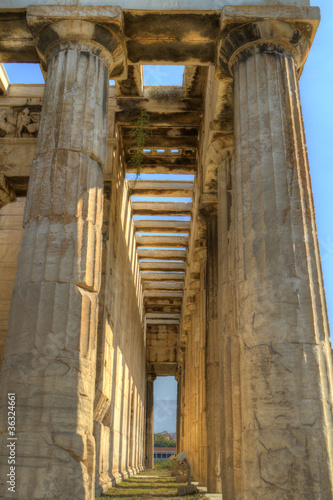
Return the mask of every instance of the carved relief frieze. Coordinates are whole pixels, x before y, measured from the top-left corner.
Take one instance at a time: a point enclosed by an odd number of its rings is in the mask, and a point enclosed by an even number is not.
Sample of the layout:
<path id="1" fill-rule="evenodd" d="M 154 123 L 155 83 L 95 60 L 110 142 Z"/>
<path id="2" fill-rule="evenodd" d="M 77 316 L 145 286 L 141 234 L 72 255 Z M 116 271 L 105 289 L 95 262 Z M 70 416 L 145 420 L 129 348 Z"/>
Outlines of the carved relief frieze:
<path id="1" fill-rule="evenodd" d="M 38 132 L 41 112 L 40 109 L 26 107 L 24 108 L 12 108 L 0 109 L 0 137 L 14 137 L 18 138 L 25 137 L 36 137 Z"/>

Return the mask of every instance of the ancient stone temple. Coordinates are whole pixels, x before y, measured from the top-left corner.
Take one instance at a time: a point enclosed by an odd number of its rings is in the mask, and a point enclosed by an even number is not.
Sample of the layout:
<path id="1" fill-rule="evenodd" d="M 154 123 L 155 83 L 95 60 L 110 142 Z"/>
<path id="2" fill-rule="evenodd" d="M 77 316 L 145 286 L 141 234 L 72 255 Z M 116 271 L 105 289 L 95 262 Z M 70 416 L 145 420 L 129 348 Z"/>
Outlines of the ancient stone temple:
<path id="1" fill-rule="evenodd" d="M 298 83 L 320 19 L 320 11 L 307 0 L 192 0 L 45 1 L 3 0 L 0 6 L 0 62 L 40 62 L 46 85 L 10 84 L 2 66 L 0 72 L 0 261 L 1 463 L 0 498 L 26 500 L 91 500 L 117 482 L 153 464 L 153 386 L 156 376 L 175 376 L 178 382 L 177 421 L 177 450 L 186 450 L 194 477 L 211 492 L 223 493 L 223 500 L 328 500 L 333 497 L 332 386 L 332 357 Z M 144 86 L 143 64 L 185 65 L 183 87 Z M 7 485 L 11 441 L 15 450 L 15 494 Z M 129 181 L 126 175 L 139 169 L 142 174 L 166 174 L 159 179 Z M 8 416 L 9 401 L 15 401 L 15 426 Z M 169 197 L 175 201 L 149 201 L 149 197 Z"/>

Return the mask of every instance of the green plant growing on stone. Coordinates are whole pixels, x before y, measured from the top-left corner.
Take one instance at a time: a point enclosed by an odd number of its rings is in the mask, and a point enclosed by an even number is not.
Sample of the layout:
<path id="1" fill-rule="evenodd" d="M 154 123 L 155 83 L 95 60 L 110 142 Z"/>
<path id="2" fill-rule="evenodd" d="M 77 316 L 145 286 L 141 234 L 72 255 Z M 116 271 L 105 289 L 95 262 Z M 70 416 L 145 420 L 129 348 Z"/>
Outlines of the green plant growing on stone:
<path id="1" fill-rule="evenodd" d="M 154 469 L 170 469 L 171 465 L 171 461 L 167 459 L 165 460 L 161 460 L 154 462 Z"/>
<path id="2" fill-rule="evenodd" d="M 130 195 L 140 175 L 144 156 L 143 151 L 146 144 L 146 139 L 152 135 L 152 131 L 150 128 L 150 118 L 148 113 L 144 110 L 140 110 L 140 113 L 135 125 L 135 127 L 131 133 L 131 137 L 135 139 L 135 152 L 130 159 L 130 163 L 136 167 L 136 176 L 132 188 L 130 191 Z"/>

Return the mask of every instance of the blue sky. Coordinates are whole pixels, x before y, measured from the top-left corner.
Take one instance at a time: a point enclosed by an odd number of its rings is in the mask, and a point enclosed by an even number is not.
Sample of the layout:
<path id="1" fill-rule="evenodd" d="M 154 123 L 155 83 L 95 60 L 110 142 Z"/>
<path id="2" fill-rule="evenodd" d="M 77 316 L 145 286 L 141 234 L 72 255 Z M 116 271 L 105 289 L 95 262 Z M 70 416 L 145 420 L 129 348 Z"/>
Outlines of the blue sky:
<path id="1" fill-rule="evenodd" d="M 332 155 L 333 129 L 332 125 L 333 109 L 332 91 L 333 87 L 333 65 L 331 35 L 333 24 L 333 2 L 326 0 L 318 0 L 311 3 L 320 7 L 322 19 L 300 81 L 300 87 L 305 128 L 306 134 L 319 239 L 330 323 L 333 324 L 333 181 Z M 155 422 L 156 432 L 164 430 L 175 431 L 175 416 L 176 382 L 168 377 L 163 380 L 157 379 L 155 383 L 155 409 Z M 151 67 L 146 69 L 144 82 L 148 85 L 166 85 L 170 77 L 173 83 L 181 85 L 182 81 L 182 67 L 175 67 L 171 73 L 166 67 Z M 43 83 L 43 79 L 38 66 L 30 65 L 24 69 L 21 65 L 16 69 L 11 65 L 5 65 L 10 79 L 13 83 Z M 169 405 L 164 402 L 170 400 Z"/>
<path id="2" fill-rule="evenodd" d="M 333 23 L 333 3 L 328 0 L 317 0 L 311 3 L 320 7 L 322 19 L 300 81 L 300 87 L 303 113 L 315 206 L 318 233 L 324 277 L 328 310 L 331 325 L 333 325 L 333 195 L 332 191 L 333 185 L 333 175 L 331 146 L 333 129 L 332 125 L 333 109 L 332 91 L 333 87 L 333 67 L 331 35 Z"/>
<path id="3" fill-rule="evenodd" d="M 176 432 L 176 420 L 177 398 L 177 383 L 174 377 L 158 377 L 154 383 L 154 432 L 157 433 L 165 431 L 172 432 Z"/>

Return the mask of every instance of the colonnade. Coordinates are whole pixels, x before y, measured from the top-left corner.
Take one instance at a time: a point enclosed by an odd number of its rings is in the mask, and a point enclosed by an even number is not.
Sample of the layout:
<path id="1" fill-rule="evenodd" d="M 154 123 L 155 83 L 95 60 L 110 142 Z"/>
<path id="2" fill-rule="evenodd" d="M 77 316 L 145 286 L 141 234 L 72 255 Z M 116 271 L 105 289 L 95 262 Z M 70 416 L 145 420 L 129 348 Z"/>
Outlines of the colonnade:
<path id="1" fill-rule="evenodd" d="M 294 498 L 329 499 L 332 495 L 332 357 L 297 77 L 311 45 L 311 9 L 285 8 L 280 11 L 254 8 L 223 8 L 217 52 L 217 78 L 233 81 L 234 133 L 220 133 L 220 157 L 216 173 L 216 207 L 204 215 L 206 227 L 205 244 L 195 248 L 187 271 L 199 275 L 193 306 L 187 310 L 187 343 L 180 356 L 178 407 L 179 448 L 187 449 L 195 476 L 212 491 L 222 491 L 224 500 Z M 93 434 L 98 306 L 102 265 L 103 181 L 107 152 L 108 79 L 114 69 L 126 67 L 121 8 L 62 7 L 55 18 L 51 7 L 32 7 L 27 16 L 43 66 L 47 72 L 41 120 L 25 210 L 23 238 L 12 299 L 6 348 L 1 375 L 1 460 L 7 453 L 7 393 L 17 394 L 17 433 L 19 437 L 16 498 L 94 498 L 95 484 L 95 438 Z M 127 412 L 129 443 L 142 443 L 136 459 L 137 469 L 143 466 L 143 444 L 137 436 L 146 429 L 145 466 L 152 467 L 153 417 L 153 377 L 145 383 L 144 335 L 139 340 L 141 377 L 134 379 L 124 375 L 123 386 L 128 385 L 126 409 L 123 398 L 118 412 Z M 107 404 L 97 422 L 113 426 Z M 1 498 L 11 498 L 5 483 L 0 486 Z M 136 407 L 144 404 L 146 424 Z M 106 312 L 104 320 L 113 328 Z"/>

